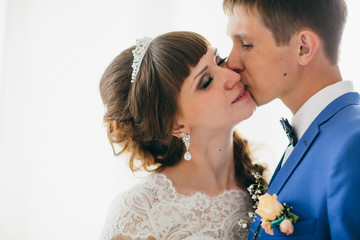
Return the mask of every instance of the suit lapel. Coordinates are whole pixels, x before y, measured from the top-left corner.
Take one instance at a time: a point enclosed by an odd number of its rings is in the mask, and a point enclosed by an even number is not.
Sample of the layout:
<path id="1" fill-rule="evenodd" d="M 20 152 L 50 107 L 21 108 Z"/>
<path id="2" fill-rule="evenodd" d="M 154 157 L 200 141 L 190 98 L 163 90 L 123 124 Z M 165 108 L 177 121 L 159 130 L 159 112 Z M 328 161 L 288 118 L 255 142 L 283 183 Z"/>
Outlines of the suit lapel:
<path id="1" fill-rule="evenodd" d="M 359 104 L 359 93 L 348 93 L 341 96 L 328 105 L 311 124 L 303 136 L 299 141 L 282 168 L 278 170 L 277 174 L 273 177 L 271 182 L 269 186 L 269 192 L 272 194 L 279 194 L 281 190 L 286 183 L 289 178 L 303 159 L 306 153 L 320 132 L 320 126 L 342 109 L 350 105 Z"/>
<path id="2" fill-rule="evenodd" d="M 277 167 L 274 172 L 268 185 L 271 185 L 272 182 L 281 168 L 282 164 L 286 151 L 287 150 L 285 150 L 283 155 L 280 161 L 277 166 Z M 291 145 L 289 144 L 287 148 L 286 149 Z"/>
<path id="3" fill-rule="evenodd" d="M 339 111 L 345 107 L 352 105 L 360 105 L 360 94 L 353 92 L 352 93 L 348 93 L 341 96 L 328 105 L 311 124 L 303 136 L 299 141 L 282 168 L 281 165 L 284 155 L 283 156 L 273 175 L 273 176 L 269 184 L 269 193 L 279 195 L 284 186 L 292 174 L 299 165 L 312 144 L 320 133 L 320 126 L 327 121 Z M 251 227 L 248 239 L 252 239 L 257 235 L 260 228 L 260 216 L 255 213 Z"/>
<path id="4" fill-rule="evenodd" d="M 282 188 L 286 183 L 288 179 L 302 160 L 305 154 L 313 142 L 319 134 L 319 126 L 314 121 L 308 129 L 306 133 L 300 140 L 296 145 L 296 146 L 286 161 L 283 167 L 279 170 L 277 174 L 273 179 L 269 186 L 269 192 L 272 194 L 276 194 L 278 195 Z"/>

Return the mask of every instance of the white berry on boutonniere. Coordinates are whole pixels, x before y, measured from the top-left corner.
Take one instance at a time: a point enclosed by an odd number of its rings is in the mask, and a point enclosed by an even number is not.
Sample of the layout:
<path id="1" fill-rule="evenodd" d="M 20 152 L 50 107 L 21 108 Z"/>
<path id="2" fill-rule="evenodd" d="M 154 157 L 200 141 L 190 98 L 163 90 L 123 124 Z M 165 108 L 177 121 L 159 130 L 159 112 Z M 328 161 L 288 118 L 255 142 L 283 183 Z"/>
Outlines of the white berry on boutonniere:
<path id="1" fill-rule="evenodd" d="M 267 234 L 274 235 L 273 226 L 279 226 L 280 231 L 288 235 L 292 234 L 294 231 L 294 224 L 298 221 L 299 217 L 290 211 L 292 207 L 289 206 L 285 203 L 281 204 L 277 199 L 277 195 L 275 194 L 271 195 L 267 193 L 260 195 L 264 190 L 268 190 L 260 182 L 261 176 L 259 173 L 255 173 L 254 176 L 256 180 L 254 184 L 251 185 L 247 188 L 250 193 L 251 197 L 255 202 L 254 208 L 256 208 L 255 212 L 261 217 L 261 225 L 264 230 Z M 240 220 L 239 223 L 241 226 L 245 226 L 245 220 Z M 249 215 L 251 217 L 255 216 L 252 211 Z"/>

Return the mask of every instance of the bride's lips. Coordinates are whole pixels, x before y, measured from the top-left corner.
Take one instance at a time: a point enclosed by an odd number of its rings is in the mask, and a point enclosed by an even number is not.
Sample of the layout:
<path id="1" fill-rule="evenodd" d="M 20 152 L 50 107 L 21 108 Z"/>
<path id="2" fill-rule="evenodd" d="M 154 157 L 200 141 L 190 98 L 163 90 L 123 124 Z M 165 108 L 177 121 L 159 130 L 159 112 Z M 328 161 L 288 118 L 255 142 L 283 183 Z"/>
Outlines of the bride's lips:
<path id="1" fill-rule="evenodd" d="M 235 103 L 242 100 L 242 99 L 246 98 L 249 94 L 249 93 L 246 88 L 245 88 L 241 89 L 241 90 L 238 95 L 235 99 L 236 100 L 233 100 L 231 104 Z"/>

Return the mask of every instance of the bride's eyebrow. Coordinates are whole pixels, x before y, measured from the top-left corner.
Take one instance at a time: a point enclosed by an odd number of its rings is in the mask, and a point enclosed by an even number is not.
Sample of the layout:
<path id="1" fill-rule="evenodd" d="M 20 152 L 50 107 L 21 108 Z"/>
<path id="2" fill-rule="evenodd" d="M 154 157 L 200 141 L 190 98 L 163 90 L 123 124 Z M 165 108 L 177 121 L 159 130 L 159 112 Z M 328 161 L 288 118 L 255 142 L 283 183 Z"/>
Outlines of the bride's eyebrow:
<path id="1" fill-rule="evenodd" d="M 206 65 L 194 78 L 194 80 L 204 72 L 208 69 L 208 65 Z"/>
<path id="2" fill-rule="evenodd" d="M 214 53 L 214 61 L 216 64 L 216 58 L 218 55 L 218 49 L 217 48 L 213 49 L 215 50 Z"/>
<path id="3" fill-rule="evenodd" d="M 194 80 L 206 70 L 207 70 L 208 66 L 207 64 L 194 78 Z M 214 60 L 217 55 L 217 53 L 218 51 L 216 47 L 214 50 Z"/>
<path id="4" fill-rule="evenodd" d="M 203 74 L 208 68 L 208 65 L 207 65 L 196 75 L 195 76 L 193 79 L 193 81 L 192 86 L 193 86 L 196 81 L 196 78 Z M 215 48 L 214 51 L 214 59 L 215 59 L 217 52 L 217 48 Z M 194 87 L 190 87 L 192 88 Z"/>
<path id="5" fill-rule="evenodd" d="M 195 84 L 196 86 L 196 78 L 203 74 L 208 68 L 208 65 L 206 65 L 193 79 L 191 85 L 190 89 L 192 89 L 193 91 Z"/>

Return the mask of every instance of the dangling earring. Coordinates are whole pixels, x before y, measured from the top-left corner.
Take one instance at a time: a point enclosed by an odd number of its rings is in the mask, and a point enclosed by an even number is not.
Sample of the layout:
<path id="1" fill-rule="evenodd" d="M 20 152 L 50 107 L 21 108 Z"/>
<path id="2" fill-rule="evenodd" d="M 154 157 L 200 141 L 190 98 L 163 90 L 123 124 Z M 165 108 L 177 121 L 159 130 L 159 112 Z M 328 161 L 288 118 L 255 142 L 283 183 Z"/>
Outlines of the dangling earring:
<path id="1" fill-rule="evenodd" d="M 184 143 L 186 150 L 185 154 L 184 155 L 184 159 L 188 161 L 191 160 L 191 155 L 189 151 L 190 141 L 190 136 L 189 134 L 181 133 L 180 136 L 182 139 L 182 140 Z"/>

